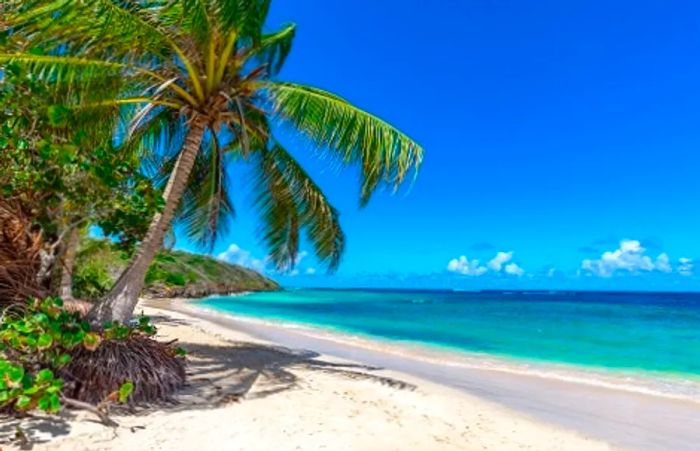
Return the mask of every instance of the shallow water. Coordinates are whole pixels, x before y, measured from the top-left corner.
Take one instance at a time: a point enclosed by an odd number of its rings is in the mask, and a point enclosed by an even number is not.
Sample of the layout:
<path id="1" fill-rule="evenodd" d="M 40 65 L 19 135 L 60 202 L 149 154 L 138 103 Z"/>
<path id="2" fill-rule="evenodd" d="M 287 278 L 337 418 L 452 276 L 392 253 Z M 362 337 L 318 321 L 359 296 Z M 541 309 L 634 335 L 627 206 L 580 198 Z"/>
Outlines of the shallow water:
<path id="1" fill-rule="evenodd" d="M 700 377 L 700 294 L 660 293 L 550 292 L 462 292 L 438 291 L 337 290 L 296 290 L 232 297 L 213 297 L 202 301 L 202 306 L 238 315 L 267 320 L 287 321 L 376 338 L 411 342 L 468 352 L 542 363 L 549 362 L 631 372 L 639 372 L 694 379 Z"/>

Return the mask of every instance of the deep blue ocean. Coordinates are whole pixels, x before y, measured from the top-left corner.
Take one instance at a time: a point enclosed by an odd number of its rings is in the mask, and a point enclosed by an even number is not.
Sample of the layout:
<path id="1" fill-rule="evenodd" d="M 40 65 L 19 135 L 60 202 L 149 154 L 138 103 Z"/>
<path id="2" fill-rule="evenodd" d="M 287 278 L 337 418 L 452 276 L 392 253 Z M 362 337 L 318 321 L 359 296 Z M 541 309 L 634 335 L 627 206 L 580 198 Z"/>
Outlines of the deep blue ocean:
<path id="1" fill-rule="evenodd" d="M 278 320 L 332 329 L 336 331 L 382 339 L 418 343 L 472 353 L 484 353 L 494 356 L 542 362 L 553 362 L 616 370 L 647 371 L 700 376 L 700 293 L 542 292 L 504 292 L 402 291 L 380 290 L 292 290 L 230 297 L 213 297 L 202 301 L 202 306 L 238 315 L 265 320 Z"/>

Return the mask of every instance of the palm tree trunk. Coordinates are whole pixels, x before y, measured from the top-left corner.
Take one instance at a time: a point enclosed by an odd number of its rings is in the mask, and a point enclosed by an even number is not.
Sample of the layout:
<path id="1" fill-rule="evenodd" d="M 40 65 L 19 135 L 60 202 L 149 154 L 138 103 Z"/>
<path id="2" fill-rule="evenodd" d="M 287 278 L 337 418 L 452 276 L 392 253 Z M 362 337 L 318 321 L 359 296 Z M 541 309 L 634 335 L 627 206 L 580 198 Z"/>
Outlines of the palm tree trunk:
<path id="1" fill-rule="evenodd" d="M 64 252 L 61 261 L 61 274 L 58 295 L 65 301 L 69 301 L 74 299 L 72 289 L 73 273 L 80 236 L 80 232 L 78 227 L 73 227 L 69 233 Z"/>
<path id="2" fill-rule="evenodd" d="M 110 293 L 95 305 L 88 316 L 89 321 L 94 325 L 100 326 L 106 322 L 115 321 L 125 323 L 130 320 L 144 285 L 146 273 L 157 252 L 161 249 L 164 237 L 171 225 L 172 220 L 177 209 L 191 172 L 205 132 L 206 123 L 205 118 L 197 116 L 192 121 L 184 144 L 164 192 L 165 207 L 161 213 L 157 213 L 153 218 L 146 235 L 129 266 L 121 275 Z"/>

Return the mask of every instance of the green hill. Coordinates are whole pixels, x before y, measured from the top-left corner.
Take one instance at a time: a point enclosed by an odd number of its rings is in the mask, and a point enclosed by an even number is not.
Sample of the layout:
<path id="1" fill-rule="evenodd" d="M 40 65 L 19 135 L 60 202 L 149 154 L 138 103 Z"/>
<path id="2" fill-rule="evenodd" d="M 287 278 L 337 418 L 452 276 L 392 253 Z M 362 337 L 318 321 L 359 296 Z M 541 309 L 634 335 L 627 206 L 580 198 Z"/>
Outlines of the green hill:
<path id="1" fill-rule="evenodd" d="M 208 295 L 250 291 L 273 291 L 279 289 L 279 284 L 248 268 L 223 262 L 210 257 L 178 251 L 163 251 L 156 257 L 147 274 L 145 294 L 154 297 L 203 297 Z M 96 299 L 106 293 L 128 264 L 129 256 L 118 249 L 109 241 L 89 239 L 81 244 L 75 268 L 73 287 L 75 296 L 80 299 Z"/>

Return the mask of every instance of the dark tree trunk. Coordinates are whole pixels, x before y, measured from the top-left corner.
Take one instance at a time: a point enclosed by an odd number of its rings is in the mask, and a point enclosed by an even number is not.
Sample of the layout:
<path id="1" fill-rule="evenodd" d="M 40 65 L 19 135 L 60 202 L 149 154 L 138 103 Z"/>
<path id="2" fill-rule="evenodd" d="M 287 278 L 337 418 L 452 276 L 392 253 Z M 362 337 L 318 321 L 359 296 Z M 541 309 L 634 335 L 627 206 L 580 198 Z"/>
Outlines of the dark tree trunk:
<path id="1" fill-rule="evenodd" d="M 203 117 L 196 117 L 191 123 L 186 139 L 164 192 L 165 207 L 162 212 L 155 215 L 143 240 L 136 254 L 128 267 L 122 274 L 111 291 L 102 300 L 98 302 L 88 315 L 90 322 L 95 325 L 100 325 L 110 321 L 128 322 L 131 318 L 145 283 L 145 275 L 157 252 L 161 249 L 164 237 L 169 229 L 192 170 L 205 132 L 206 124 Z"/>

